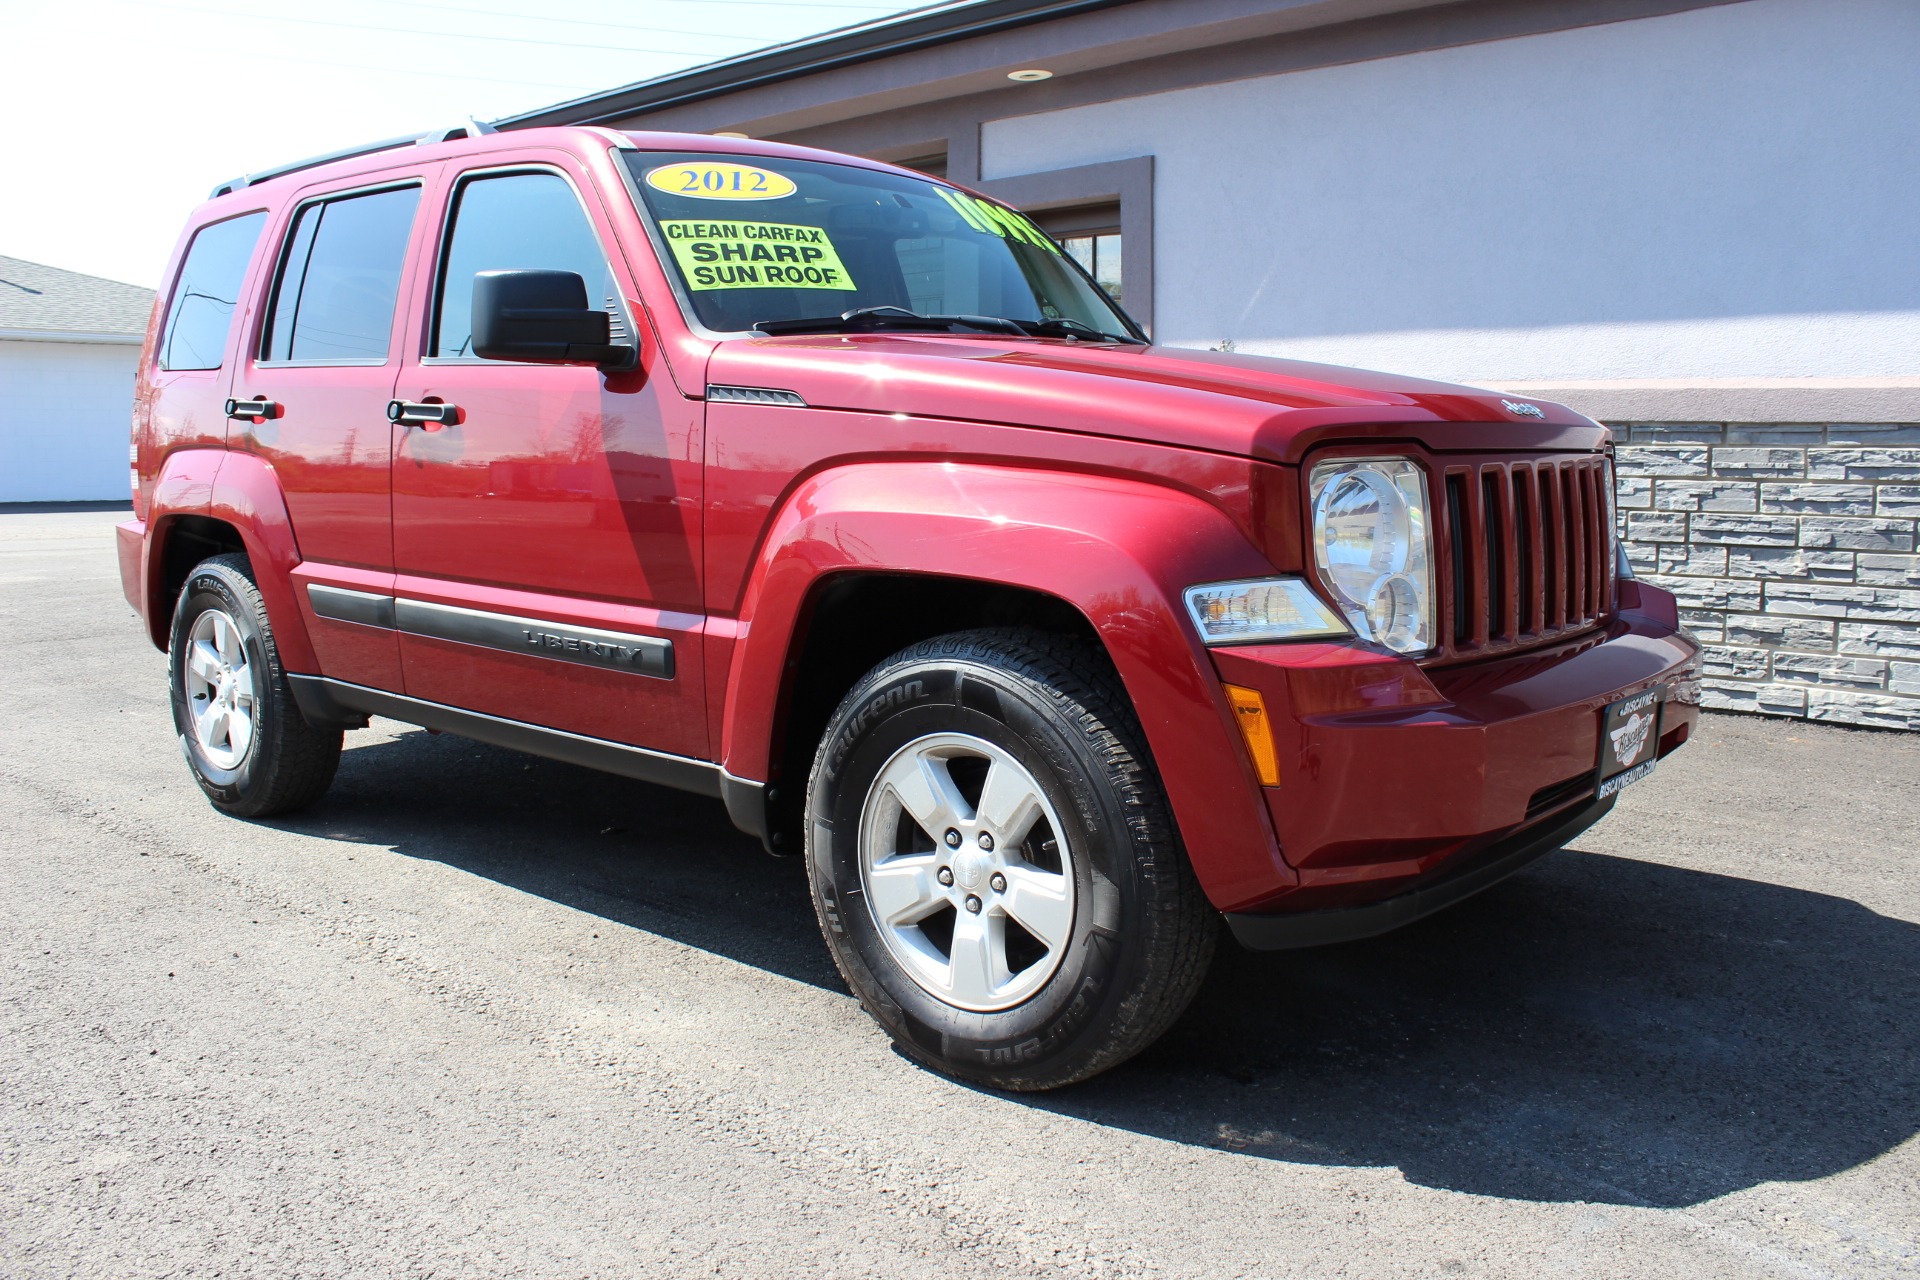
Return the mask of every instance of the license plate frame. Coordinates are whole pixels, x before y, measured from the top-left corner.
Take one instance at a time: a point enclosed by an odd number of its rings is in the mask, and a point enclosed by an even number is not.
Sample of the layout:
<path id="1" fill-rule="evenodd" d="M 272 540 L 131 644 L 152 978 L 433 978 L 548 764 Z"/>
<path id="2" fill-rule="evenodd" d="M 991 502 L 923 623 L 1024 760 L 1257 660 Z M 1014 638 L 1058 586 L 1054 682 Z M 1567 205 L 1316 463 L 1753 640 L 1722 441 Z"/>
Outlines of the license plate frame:
<path id="1" fill-rule="evenodd" d="M 1601 712 L 1595 792 L 1597 799 L 1605 799 L 1650 775 L 1657 764 L 1664 703 L 1664 686 L 1656 686 L 1609 703 Z"/>

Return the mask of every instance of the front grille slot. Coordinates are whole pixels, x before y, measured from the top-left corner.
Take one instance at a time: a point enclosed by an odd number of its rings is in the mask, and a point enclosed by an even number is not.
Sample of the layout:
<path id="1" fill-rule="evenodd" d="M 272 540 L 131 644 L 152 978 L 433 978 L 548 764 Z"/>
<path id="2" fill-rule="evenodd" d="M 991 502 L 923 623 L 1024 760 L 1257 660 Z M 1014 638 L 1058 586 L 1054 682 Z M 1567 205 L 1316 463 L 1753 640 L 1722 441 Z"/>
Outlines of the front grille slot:
<path id="1" fill-rule="evenodd" d="M 1564 600 L 1565 570 L 1563 527 L 1563 505 L 1557 481 L 1557 469 L 1541 469 L 1537 474 L 1540 484 L 1541 529 L 1544 558 L 1543 630 L 1557 630 L 1564 624 L 1565 612 Z"/>
<path id="2" fill-rule="evenodd" d="M 1607 528 L 1604 459 L 1595 454 L 1527 462 L 1498 461 L 1449 466 L 1445 475 L 1447 558 L 1440 571 L 1450 579 L 1441 585 L 1443 647 L 1436 658 L 1476 657 L 1542 643 L 1591 627 L 1609 611 L 1613 594 L 1611 545 Z"/>
<path id="3" fill-rule="evenodd" d="M 1612 567 L 1608 553 L 1611 543 L 1607 517 L 1606 473 L 1603 468 L 1583 467 L 1580 471 L 1586 494 L 1586 512 L 1583 527 L 1587 567 L 1588 597 L 1585 605 L 1588 617 L 1598 617 L 1606 613 L 1610 604 L 1610 585 L 1608 577 Z"/>
<path id="4" fill-rule="evenodd" d="M 1506 474 L 1487 469 L 1482 472 L 1483 503 L 1486 555 L 1485 581 L 1488 585 L 1488 638 L 1514 634 L 1517 628 L 1512 627 L 1507 605 L 1511 587 L 1507 577 L 1509 523 L 1505 517 L 1500 490 L 1506 486 Z"/>
<path id="5" fill-rule="evenodd" d="M 1452 633 L 1455 645 L 1466 645 L 1471 637 L 1469 614 L 1469 573 L 1463 570 L 1471 563 L 1467 553 L 1463 518 L 1454 518 L 1449 521 L 1450 545 L 1453 565 L 1464 567 L 1452 575 Z M 1462 511 L 1466 505 L 1464 477 L 1456 474 L 1447 476 L 1449 509 L 1456 512 Z"/>
<path id="6" fill-rule="evenodd" d="M 1536 572 L 1535 563 L 1538 547 L 1534 529 L 1534 504 L 1530 495 L 1532 491 L 1532 469 L 1516 469 L 1511 477 L 1514 508 L 1516 591 L 1520 632 L 1540 630 L 1540 601 L 1533 590 Z"/>

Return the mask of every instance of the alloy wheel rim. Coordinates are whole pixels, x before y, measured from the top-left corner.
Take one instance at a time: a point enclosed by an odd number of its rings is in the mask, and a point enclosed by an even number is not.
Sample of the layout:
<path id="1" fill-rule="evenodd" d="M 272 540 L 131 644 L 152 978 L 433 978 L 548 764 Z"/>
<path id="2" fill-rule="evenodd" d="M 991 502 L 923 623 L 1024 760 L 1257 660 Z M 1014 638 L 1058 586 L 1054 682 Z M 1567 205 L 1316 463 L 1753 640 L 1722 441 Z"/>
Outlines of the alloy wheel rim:
<path id="1" fill-rule="evenodd" d="M 235 621 L 221 609 L 209 609 L 196 618 L 188 637 L 182 676 L 192 733 L 202 753 L 216 769 L 234 770 L 246 757 L 256 737 L 257 693 L 252 668 Z"/>
<path id="2" fill-rule="evenodd" d="M 972 1012 L 993 1012 L 1013 1007 L 1037 994 L 1059 967 L 1071 937 L 1076 904 L 1071 846 L 1053 807 L 1031 773 L 1002 748 L 970 734 L 944 733 L 924 736 L 901 747 L 879 771 L 864 802 L 858 851 L 863 893 L 872 920 L 892 956 L 917 985 L 944 1003 Z"/>

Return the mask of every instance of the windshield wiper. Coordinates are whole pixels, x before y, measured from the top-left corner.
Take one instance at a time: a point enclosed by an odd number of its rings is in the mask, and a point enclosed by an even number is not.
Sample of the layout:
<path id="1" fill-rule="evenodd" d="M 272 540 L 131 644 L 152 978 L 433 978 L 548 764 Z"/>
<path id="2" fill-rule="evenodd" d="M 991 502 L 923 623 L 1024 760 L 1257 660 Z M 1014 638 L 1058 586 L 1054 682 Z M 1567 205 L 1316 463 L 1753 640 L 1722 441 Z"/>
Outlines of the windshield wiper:
<path id="1" fill-rule="evenodd" d="M 1028 320 L 969 314 L 921 314 L 890 304 L 853 309 L 836 316 L 756 321 L 753 330 L 770 335 L 826 332 L 935 331 L 963 328 L 1022 337 L 1054 336 L 1133 345 L 1147 345 L 1142 340 L 1130 335 L 1106 332 L 1078 320 L 1067 318 Z"/>
<path id="2" fill-rule="evenodd" d="M 891 330 L 939 331 L 958 327 L 1028 337 L 1027 331 L 1014 321 L 997 317 L 958 314 L 952 315 L 923 315 L 898 306 L 883 305 L 856 308 L 835 316 L 757 321 L 752 327 L 755 331 L 771 335 L 822 332 L 867 332 Z"/>
<path id="3" fill-rule="evenodd" d="M 1148 345 L 1140 339 L 1126 334 L 1109 333 L 1072 318 L 1052 318 L 1033 321 L 1018 322 L 1026 332 L 1042 336 L 1064 336 L 1135 345 Z"/>

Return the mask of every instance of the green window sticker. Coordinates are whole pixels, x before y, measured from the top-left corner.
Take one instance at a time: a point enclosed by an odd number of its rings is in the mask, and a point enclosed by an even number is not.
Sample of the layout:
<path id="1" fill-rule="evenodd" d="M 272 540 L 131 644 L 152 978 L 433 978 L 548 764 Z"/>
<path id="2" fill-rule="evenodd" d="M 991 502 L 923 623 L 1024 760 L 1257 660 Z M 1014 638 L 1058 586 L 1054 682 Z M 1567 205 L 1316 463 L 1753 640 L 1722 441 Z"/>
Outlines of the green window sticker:
<path id="1" fill-rule="evenodd" d="M 690 288 L 697 291 L 739 288 L 811 288 L 846 291 L 855 290 L 855 284 L 825 232 L 820 228 L 794 224 L 734 221 L 663 220 L 658 223 Z"/>
<path id="2" fill-rule="evenodd" d="M 1024 215 L 1009 209 L 945 187 L 934 187 L 937 192 L 969 226 L 978 231 L 993 234 L 1005 239 L 1032 244 L 1057 254 L 1062 252 L 1056 242 Z"/>

